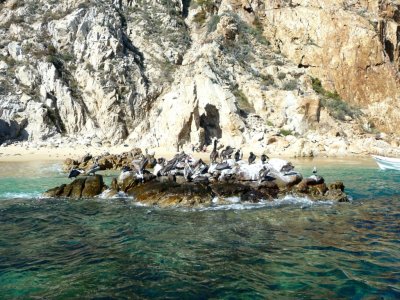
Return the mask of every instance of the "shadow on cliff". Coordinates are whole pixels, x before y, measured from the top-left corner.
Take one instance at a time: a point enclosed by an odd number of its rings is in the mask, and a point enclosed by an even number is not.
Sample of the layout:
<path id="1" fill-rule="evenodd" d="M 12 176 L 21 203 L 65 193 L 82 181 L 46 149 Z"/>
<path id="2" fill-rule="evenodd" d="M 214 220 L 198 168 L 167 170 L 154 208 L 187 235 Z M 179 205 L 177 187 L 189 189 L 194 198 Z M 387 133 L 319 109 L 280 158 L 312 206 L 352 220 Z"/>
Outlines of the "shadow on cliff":
<path id="1" fill-rule="evenodd" d="M 200 127 L 204 128 L 205 134 L 205 140 L 206 144 L 211 144 L 212 140 L 212 138 L 216 137 L 217 138 L 221 138 L 222 136 L 222 130 L 220 126 L 220 115 L 218 110 L 215 105 L 207 104 L 205 107 L 205 113 L 203 113 L 200 117 Z"/>
<path id="2" fill-rule="evenodd" d="M 5 121 L 0 119 L 0 144 L 2 144 L 7 141 L 10 140 L 19 141 L 26 140 L 29 138 L 29 134 L 25 129 L 24 127 L 26 126 L 25 122 L 21 122 L 20 124 L 17 122 L 13 120 L 9 123 Z"/>
<path id="3" fill-rule="evenodd" d="M 189 9 L 191 2 L 191 0 L 182 0 L 182 17 L 184 18 L 188 17 Z"/>

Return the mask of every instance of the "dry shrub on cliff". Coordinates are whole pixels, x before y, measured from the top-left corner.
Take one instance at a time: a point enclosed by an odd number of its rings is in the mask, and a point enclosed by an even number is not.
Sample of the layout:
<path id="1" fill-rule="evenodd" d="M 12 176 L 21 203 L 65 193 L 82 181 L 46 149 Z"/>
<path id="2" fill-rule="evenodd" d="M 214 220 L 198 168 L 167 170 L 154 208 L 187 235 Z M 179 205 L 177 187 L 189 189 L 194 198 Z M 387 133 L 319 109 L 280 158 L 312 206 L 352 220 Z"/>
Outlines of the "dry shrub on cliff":
<path id="1" fill-rule="evenodd" d="M 282 88 L 286 91 L 292 91 L 298 88 L 298 82 L 296 80 L 292 79 L 288 81 L 283 84 Z"/>
<path id="2" fill-rule="evenodd" d="M 328 91 L 323 88 L 321 81 L 317 78 L 312 78 L 312 86 L 315 92 L 321 96 L 321 106 L 326 108 L 333 117 L 342 121 L 346 120 L 346 116 L 349 116 L 353 118 L 362 115 L 361 111 L 357 108 L 350 105 L 341 99 L 339 94 L 335 91 Z"/>
<path id="3" fill-rule="evenodd" d="M 255 112 L 254 108 L 250 103 L 247 97 L 242 90 L 236 88 L 232 91 L 237 101 L 237 105 L 240 110 L 246 113 L 253 113 Z"/>
<path id="4" fill-rule="evenodd" d="M 215 31 L 220 20 L 220 16 L 218 15 L 213 15 L 208 22 L 207 27 L 207 33 L 210 33 Z"/>

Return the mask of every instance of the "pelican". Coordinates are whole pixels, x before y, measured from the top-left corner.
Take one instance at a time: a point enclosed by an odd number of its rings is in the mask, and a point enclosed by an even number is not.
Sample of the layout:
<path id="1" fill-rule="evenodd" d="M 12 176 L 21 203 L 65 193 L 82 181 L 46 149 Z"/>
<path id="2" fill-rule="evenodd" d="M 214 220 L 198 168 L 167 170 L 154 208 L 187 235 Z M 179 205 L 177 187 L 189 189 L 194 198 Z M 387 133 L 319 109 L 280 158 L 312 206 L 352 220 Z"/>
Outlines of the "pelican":
<path id="1" fill-rule="evenodd" d="M 261 170 L 260 168 L 259 174 L 259 178 L 258 182 L 259 184 L 266 179 L 267 176 L 270 171 L 271 170 L 264 165 L 262 168 Z"/>
<path id="2" fill-rule="evenodd" d="M 231 158 L 231 157 L 233 153 L 235 148 L 232 148 L 232 147 L 228 145 L 221 153 L 221 159 L 223 160 L 227 160 L 225 159 Z"/>
<path id="3" fill-rule="evenodd" d="M 186 158 L 185 163 L 183 174 L 186 181 L 191 181 L 193 173 L 193 171 L 189 164 L 189 160 L 190 159 Z"/>
<path id="4" fill-rule="evenodd" d="M 132 165 L 134 166 L 136 173 L 137 176 L 143 178 L 143 172 L 146 167 L 148 163 L 148 158 L 146 157 L 144 157 L 140 160 L 136 160 L 132 161 Z"/>
<path id="5" fill-rule="evenodd" d="M 97 159 L 96 161 L 86 173 L 88 175 L 95 175 L 95 171 L 96 172 L 100 170 L 100 166 L 98 164 Z"/>
<path id="6" fill-rule="evenodd" d="M 256 157 L 256 155 L 252 152 L 251 151 L 248 159 L 248 163 L 251 164 L 255 161 Z"/>
<path id="7" fill-rule="evenodd" d="M 218 140 L 215 138 L 213 142 L 214 146 L 213 144 L 213 149 L 211 153 L 210 154 L 210 159 L 212 163 L 216 163 L 215 162 L 219 155 L 217 150 L 217 146 Z"/>
<path id="8" fill-rule="evenodd" d="M 155 176 L 160 176 L 160 171 L 164 168 L 165 164 L 165 158 L 158 158 L 157 160 L 157 164 L 154 166 L 153 173 Z"/>
<path id="9" fill-rule="evenodd" d="M 72 168 L 70 171 L 68 178 L 75 178 L 81 174 L 84 173 L 84 170 L 80 169 L 76 169 Z"/>
<path id="10" fill-rule="evenodd" d="M 157 160 L 155 158 L 155 152 L 151 150 L 152 151 L 148 151 L 147 147 L 145 150 L 145 156 L 148 160 L 148 167 L 150 168 L 154 168 L 157 163 Z"/>

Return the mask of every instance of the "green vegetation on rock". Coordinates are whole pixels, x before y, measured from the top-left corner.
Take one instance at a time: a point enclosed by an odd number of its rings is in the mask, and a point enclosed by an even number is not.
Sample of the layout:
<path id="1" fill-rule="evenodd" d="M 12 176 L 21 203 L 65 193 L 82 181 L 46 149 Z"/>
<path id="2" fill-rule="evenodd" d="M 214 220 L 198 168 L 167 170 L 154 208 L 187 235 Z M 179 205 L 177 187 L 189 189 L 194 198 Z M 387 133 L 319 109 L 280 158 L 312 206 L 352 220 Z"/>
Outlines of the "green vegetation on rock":
<path id="1" fill-rule="evenodd" d="M 321 106 L 326 108 L 333 117 L 340 120 L 344 121 L 346 116 L 349 116 L 353 118 L 361 115 L 361 111 L 357 108 L 350 105 L 341 99 L 339 94 L 335 91 L 328 91 L 323 88 L 321 81 L 317 78 L 312 78 L 312 86 L 315 92 L 321 96 Z"/>

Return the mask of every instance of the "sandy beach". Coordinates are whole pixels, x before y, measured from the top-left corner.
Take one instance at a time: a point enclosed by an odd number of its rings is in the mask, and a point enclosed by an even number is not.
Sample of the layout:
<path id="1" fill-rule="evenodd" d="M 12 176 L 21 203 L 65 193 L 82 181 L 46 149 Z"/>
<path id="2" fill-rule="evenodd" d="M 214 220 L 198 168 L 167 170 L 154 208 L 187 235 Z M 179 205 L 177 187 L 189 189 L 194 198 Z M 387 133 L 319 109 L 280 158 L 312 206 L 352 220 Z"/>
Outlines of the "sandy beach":
<path id="1" fill-rule="evenodd" d="M 9 162 L 48 161 L 61 162 L 68 158 L 78 159 L 87 153 L 94 155 L 100 155 L 107 152 L 111 154 L 120 154 L 124 152 L 130 151 L 133 147 L 121 145 L 115 146 L 104 146 L 100 147 L 79 145 L 75 147 L 61 146 L 56 147 L 50 146 L 35 147 L 18 145 L 11 145 L 4 147 L 0 147 L 0 162 Z M 270 157 L 282 158 L 290 161 L 295 165 L 309 164 L 322 165 L 336 165 L 340 164 L 347 165 L 351 164 L 360 165 L 375 165 L 375 162 L 368 156 L 356 156 L 334 157 L 318 157 L 296 158 L 279 155 L 274 156 L 269 154 Z M 164 148 L 150 148 L 149 151 L 154 151 L 156 157 L 164 157 L 168 159 L 172 158 L 177 153 L 173 151 L 169 151 Z M 194 152 L 194 156 L 208 162 L 211 148 L 204 152 Z M 247 159 L 250 149 L 244 149 L 244 159 Z M 190 149 L 183 149 L 188 153 L 190 153 Z M 254 153 L 259 156 L 262 153 Z"/>
<path id="2" fill-rule="evenodd" d="M 75 147 L 60 146 L 56 147 L 49 146 L 35 147 L 16 145 L 8 145 L 10 146 L 0 147 L 0 162 L 38 161 L 62 161 L 68 158 L 78 159 L 87 153 L 89 153 L 96 156 L 101 155 L 107 152 L 111 154 L 120 154 L 124 152 L 130 151 L 133 147 L 121 145 L 115 146 L 104 146 L 100 147 L 79 145 Z M 176 152 L 167 150 L 163 148 L 152 148 L 148 151 L 154 151 L 157 157 L 163 156 L 161 157 L 171 158 Z M 204 160 L 209 160 L 209 151 L 206 152 L 195 152 L 195 156 Z M 187 151 L 189 150 L 185 149 L 183 150 Z M 142 149 L 143 153 L 144 149 Z"/>

